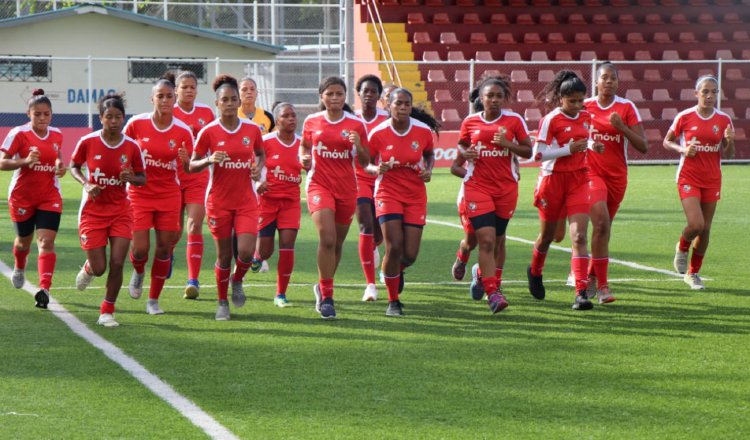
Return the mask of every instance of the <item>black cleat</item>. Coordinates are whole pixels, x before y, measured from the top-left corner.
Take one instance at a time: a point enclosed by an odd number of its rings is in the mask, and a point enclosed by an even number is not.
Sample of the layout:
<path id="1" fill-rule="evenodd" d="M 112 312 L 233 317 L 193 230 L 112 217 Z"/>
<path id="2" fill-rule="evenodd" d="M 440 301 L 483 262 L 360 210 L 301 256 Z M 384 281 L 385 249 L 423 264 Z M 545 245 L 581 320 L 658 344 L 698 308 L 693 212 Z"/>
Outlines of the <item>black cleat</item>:
<path id="1" fill-rule="evenodd" d="M 36 302 L 35 307 L 44 309 L 48 309 L 49 297 L 49 293 L 47 289 L 40 289 L 34 296 Z"/>
<path id="2" fill-rule="evenodd" d="M 332 298 L 326 298 L 321 302 L 320 307 L 320 314 L 322 319 L 336 319 L 336 314 L 334 306 L 334 302 Z"/>
<path id="3" fill-rule="evenodd" d="M 593 304 L 586 296 L 585 290 L 580 290 L 577 294 L 574 304 L 572 306 L 572 310 L 589 310 L 593 309 Z"/>
<path id="4" fill-rule="evenodd" d="M 399 316 L 403 316 L 403 310 L 402 312 L 403 305 L 400 301 L 396 300 L 397 301 L 389 301 L 388 306 L 385 314 L 392 317 Z"/>
<path id="5" fill-rule="evenodd" d="M 543 283 L 543 279 L 541 275 L 537 276 L 532 275 L 531 268 L 531 264 L 527 268 L 528 285 L 530 293 L 535 299 L 542 300 L 545 298 L 546 293 L 545 288 Z"/>

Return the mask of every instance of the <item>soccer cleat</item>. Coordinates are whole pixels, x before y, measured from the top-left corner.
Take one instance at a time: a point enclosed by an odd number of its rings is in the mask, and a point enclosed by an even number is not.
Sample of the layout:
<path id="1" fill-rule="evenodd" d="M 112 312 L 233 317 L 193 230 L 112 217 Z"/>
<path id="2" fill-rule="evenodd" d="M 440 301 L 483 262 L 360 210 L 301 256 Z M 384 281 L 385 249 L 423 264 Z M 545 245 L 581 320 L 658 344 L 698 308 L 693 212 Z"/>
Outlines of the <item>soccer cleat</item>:
<path id="1" fill-rule="evenodd" d="M 378 295 L 377 288 L 375 284 L 367 284 L 367 285 L 362 298 L 362 301 L 367 302 L 372 301 L 376 301 Z"/>
<path id="2" fill-rule="evenodd" d="M 581 289 L 577 294 L 574 304 L 572 306 L 572 310 L 589 310 L 593 309 L 593 304 L 585 295 L 585 291 Z"/>
<path id="3" fill-rule="evenodd" d="M 334 302 L 332 298 L 325 298 L 320 305 L 320 314 L 322 319 L 336 319 L 336 314 L 334 306 Z"/>
<path id="4" fill-rule="evenodd" d="M 464 279 L 466 270 L 466 263 L 462 262 L 461 260 L 457 258 L 454 263 L 452 267 L 452 275 L 455 280 L 460 281 Z"/>
<path id="5" fill-rule="evenodd" d="M 509 304 L 504 296 L 500 290 L 499 290 L 489 295 L 488 300 L 488 306 L 491 312 L 494 314 L 498 313 L 507 308 Z"/>
<path id="6" fill-rule="evenodd" d="M 260 273 L 265 273 L 269 272 L 270 268 L 268 262 L 265 260 L 263 260 L 261 264 L 261 266 L 259 270 Z"/>
<path id="7" fill-rule="evenodd" d="M 529 291 L 532 296 L 536 299 L 542 300 L 545 298 L 546 292 L 543 282 L 543 278 L 542 275 L 536 276 L 532 275 L 531 268 L 531 264 L 527 268 L 527 274 Z"/>
<path id="8" fill-rule="evenodd" d="M 483 284 L 481 278 L 478 273 L 479 271 L 479 267 L 478 263 L 473 265 L 471 270 L 472 274 L 472 281 L 470 285 L 470 291 L 471 297 L 476 301 L 481 301 L 485 294 Z"/>
<path id="9" fill-rule="evenodd" d="M 76 288 L 81 291 L 85 290 L 89 285 L 94 278 L 94 275 L 91 275 L 86 272 L 85 268 L 81 268 L 76 277 Z"/>
<path id="10" fill-rule="evenodd" d="M 596 275 L 589 274 L 585 294 L 588 299 L 592 299 L 596 296 L 597 292 L 597 285 L 598 283 Z M 575 281 L 574 284 L 575 287 Z"/>
<path id="11" fill-rule="evenodd" d="M 573 273 L 571 272 L 569 272 L 566 282 L 566 286 L 571 287 L 575 287 L 575 277 Z"/>
<path id="12" fill-rule="evenodd" d="M 291 305 L 286 298 L 284 294 L 277 294 L 274 298 L 274 305 L 280 308 L 283 308 L 291 306 Z"/>
<path id="13" fill-rule="evenodd" d="M 607 304 L 616 301 L 615 297 L 610 291 L 608 286 L 605 286 L 598 290 L 596 295 L 598 299 L 598 304 Z"/>
<path id="14" fill-rule="evenodd" d="M 400 274 L 399 285 L 398 289 L 398 293 L 401 294 L 403 291 L 405 284 L 405 275 L 403 271 Z"/>
<path id="15" fill-rule="evenodd" d="M 183 299 L 197 299 L 199 296 L 199 292 L 200 288 L 199 281 L 196 279 L 189 279 L 186 284 Z"/>
<path id="16" fill-rule="evenodd" d="M 379 272 L 379 280 L 381 284 L 385 284 L 385 275 L 383 271 L 381 269 Z"/>
<path id="17" fill-rule="evenodd" d="M 35 307 L 44 309 L 48 309 L 49 297 L 49 291 L 46 289 L 40 289 L 35 295 Z"/>
<path id="18" fill-rule="evenodd" d="M 322 297 L 319 284 L 318 285 L 317 283 L 313 285 L 313 291 L 315 299 L 315 308 L 316 312 L 320 313 L 321 311 L 321 299 Z"/>
<path id="19" fill-rule="evenodd" d="M 215 316 L 215 321 L 226 321 L 230 320 L 230 312 L 229 305 L 227 300 L 219 300 L 218 303 L 217 310 Z"/>
<path id="20" fill-rule="evenodd" d="M 400 301 L 396 300 L 397 301 L 390 301 L 386 310 L 385 315 L 390 317 L 403 316 L 403 305 Z"/>
<path id="21" fill-rule="evenodd" d="M 257 273 L 260 272 L 262 265 L 263 261 L 255 258 L 254 256 L 251 261 L 250 268 L 250 269 L 253 273 Z"/>
<path id="22" fill-rule="evenodd" d="M 141 297 L 143 289 L 142 287 L 145 276 L 145 271 L 139 274 L 135 271 L 131 274 L 131 278 L 128 287 L 130 296 L 134 299 L 138 299 Z"/>
<path id="23" fill-rule="evenodd" d="M 96 323 L 98 325 L 100 325 L 106 327 L 115 327 L 119 326 L 119 323 L 117 322 L 112 314 L 105 313 L 100 315 Z"/>
<path id="24" fill-rule="evenodd" d="M 240 308 L 244 306 L 246 301 L 246 297 L 243 289 L 242 280 L 236 281 L 232 280 L 231 283 L 232 294 L 231 297 L 232 303 L 235 307 Z"/>
<path id="25" fill-rule="evenodd" d="M 696 273 L 688 273 L 684 275 L 684 281 L 690 286 L 692 290 L 704 290 L 705 286 L 700 276 Z"/>
<path id="26" fill-rule="evenodd" d="M 688 252 L 684 252 L 680 250 L 679 245 L 679 241 L 676 245 L 675 254 L 673 262 L 674 268 L 678 273 L 683 274 L 687 273 L 688 259 Z"/>
<path id="27" fill-rule="evenodd" d="M 373 265 L 376 269 L 380 264 L 381 260 L 379 251 L 377 245 L 374 249 L 373 254 Z"/>
<path id="28" fill-rule="evenodd" d="M 147 300 L 146 309 L 147 314 L 152 315 L 161 315 L 165 313 L 160 307 L 158 301 L 159 300 L 152 299 Z"/>
<path id="29" fill-rule="evenodd" d="M 14 267 L 11 278 L 12 284 L 14 288 L 18 289 L 22 288 L 25 282 L 25 273 L 23 269 L 19 269 Z"/>
<path id="30" fill-rule="evenodd" d="M 167 274 L 165 278 L 168 279 L 170 279 L 172 275 L 175 258 L 173 253 L 171 256 L 170 254 L 170 263 L 169 268 Z"/>

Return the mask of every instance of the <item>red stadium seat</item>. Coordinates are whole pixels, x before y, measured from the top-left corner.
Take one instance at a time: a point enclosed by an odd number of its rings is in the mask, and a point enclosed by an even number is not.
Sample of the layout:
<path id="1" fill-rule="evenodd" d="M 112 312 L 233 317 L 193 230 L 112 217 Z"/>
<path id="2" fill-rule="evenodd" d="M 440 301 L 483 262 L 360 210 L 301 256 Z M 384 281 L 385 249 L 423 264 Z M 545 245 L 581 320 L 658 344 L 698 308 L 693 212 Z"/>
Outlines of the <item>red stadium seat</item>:
<path id="1" fill-rule="evenodd" d="M 575 25 L 584 25 L 588 24 L 586 20 L 582 14 L 578 13 L 570 14 L 568 18 L 568 24 Z"/>
<path id="2" fill-rule="evenodd" d="M 707 38 L 710 43 L 722 43 L 726 42 L 723 33 L 719 31 L 714 31 L 716 32 L 709 32 Z"/>
<path id="3" fill-rule="evenodd" d="M 598 59 L 597 53 L 594 51 L 581 51 L 580 56 L 581 57 L 579 57 L 581 61 L 589 61 L 593 60 Z"/>
<path id="4" fill-rule="evenodd" d="M 501 74 L 499 70 L 491 69 L 490 70 L 486 70 L 482 76 L 483 78 L 492 77 L 499 77 L 502 75 Z"/>
<path id="5" fill-rule="evenodd" d="M 726 13 L 723 17 L 723 22 L 729 24 L 742 24 L 742 20 L 737 12 L 730 12 Z"/>
<path id="6" fill-rule="evenodd" d="M 717 22 L 716 21 L 713 15 L 709 13 L 701 13 L 698 17 L 698 23 L 701 24 L 714 24 Z"/>
<path id="7" fill-rule="evenodd" d="M 641 117 L 641 120 L 645 122 L 653 121 L 654 119 L 652 115 L 651 110 L 648 108 L 642 108 L 644 109 L 639 109 L 639 113 Z"/>
<path id="8" fill-rule="evenodd" d="M 649 7 L 656 6 L 656 1 L 654 0 L 637 0 L 638 7 L 639 6 L 647 6 Z"/>
<path id="9" fill-rule="evenodd" d="M 728 49 L 718 49 L 716 53 L 716 59 L 729 60 L 734 59 L 734 57 L 732 51 Z"/>
<path id="10" fill-rule="evenodd" d="M 505 25 L 509 24 L 509 22 L 505 14 L 499 13 L 493 13 L 491 17 L 491 24 L 494 25 Z"/>
<path id="11" fill-rule="evenodd" d="M 415 32 L 413 38 L 413 42 L 416 44 L 427 44 L 432 43 L 432 41 L 429 33 L 427 32 Z"/>
<path id="12" fill-rule="evenodd" d="M 680 58 L 679 53 L 675 50 L 666 50 L 662 52 L 662 55 L 661 59 L 667 61 L 675 61 L 680 60 Z"/>
<path id="13" fill-rule="evenodd" d="M 488 51 L 476 51 L 474 59 L 477 61 L 483 61 L 485 62 L 490 61 L 494 61 L 493 57 L 492 52 Z"/>
<path id="14" fill-rule="evenodd" d="M 664 108 L 662 111 L 661 115 L 661 119 L 664 120 L 670 121 L 674 120 L 679 111 L 675 108 Z"/>
<path id="15" fill-rule="evenodd" d="M 525 33 L 523 43 L 526 44 L 542 44 L 543 42 L 539 34 L 537 33 Z"/>
<path id="16" fill-rule="evenodd" d="M 536 108 L 527 108 L 524 112 L 524 118 L 527 123 L 527 124 L 532 123 L 537 124 L 542 118 L 542 116 L 540 110 Z"/>
<path id="17" fill-rule="evenodd" d="M 520 90 L 517 92 L 517 96 L 516 98 L 517 102 L 535 102 L 534 93 L 530 90 Z"/>
<path id="18" fill-rule="evenodd" d="M 750 42 L 750 36 L 747 31 L 734 31 L 732 35 L 732 40 L 736 42 Z"/>
<path id="19" fill-rule="evenodd" d="M 673 14 L 670 19 L 671 24 L 686 25 L 690 24 L 689 20 L 687 18 L 684 14 L 679 13 L 677 14 Z"/>
<path id="20" fill-rule="evenodd" d="M 428 69 L 427 81 L 430 82 L 447 82 L 447 79 L 443 70 L 439 69 L 430 69 L 429 71 Z"/>
<path id="21" fill-rule="evenodd" d="M 550 0 L 531 0 L 532 6 L 537 7 L 547 7 L 551 6 L 551 4 Z"/>
<path id="22" fill-rule="evenodd" d="M 735 99 L 744 100 L 750 100 L 750 88 L 737 88 L 735 91 Z"/>
<path id="23" fill-rule="evenodd" d="M 482 20 L 481 19 L 477 13 L 466 13 L 463 17 L 463 24 L 470 25 L 477 25 L 482 24 Z"/>
<path id="24" fill-rule="evenodd" d="M 620 7 L 631 6 L 630 4 L 630 0 L 610 0 L 609 3 L 611 6 Z"/>
<path id="25" fill-rule="evenodd" d="M 688 5 L 693 6 L 707 6 L 708 4 L 709 3 L 705 0 L 687 0 Z"/>
<path id="26" fill-rule="evenodd" d="M 601 1 L 602 0 L 584 0 L 584 5 L 588 7 L 599 7 L 603 5 Z M 576 4 L 577 6 L 577 2 L 575 2 Z"/>
<path id="27" fill-rule="evenodd" d="M 746 60 L 750 60 L 750 50 L 744 49 L 741 53 L 741 58 L 739 59 Z"/>
<path id="28" fill-rule="evenodd" d="M 463 70 L 456 70 L 454 78 L 456 82 L 463 82 L 468 83 L 470 80 L 470 74 L 469 70 L 465 70 L 461 69 Z"/>
<path id="29" fill-rule="evenodd" d="M 504 55 L 504 61 L 509 62 L 520 62 L 524 60 L 522 58 L 519 51 L 506 51 Z"/>
<path id="30" fill-rule="evenodd" d="M 686 69 L 674 69 L 671 74 L 672 78 L 671 79 L 675 81 L 689 81 L 690 77 Z"/>
<path id="31" fill-rule="evenodd" d="M 451 21 L 449 15 L 446 13 L 437 13 L 433 16 L 432 21 L 432 23 L 436 25 L 450 25 Z"/>
<path id="32" fill-rule="evenodd" d="M 660 4 L 663 6 L 680 6 L 680 1 L 678 0 L 660 0 Z"/>
<path id="33" fill-rule="evenodd" d="M 440 35 L 440 43 L 443 44 L 458 44 L 459 42 L 458 38 L 454 32 L 442 32 Z"/>
<path id="34" fill-rule="evenodd" d="M 407 23 L 410 24 L 425 24 L 425 20 L 423 15 L 420 13 L 408 13 L 407 18 Z"/>
<path id="35" fill-rule="evenodd" d="M 592 19 L 592 23 L 598 25 L 607 25 L 612 24 L 606 14 L 594 14 L 594 15 Z"/>
<path id="36" fill-rule="evenodd" d="M 441 115 L 441 119 L 443 123 L 457 123 L 462 121 L 457 110 L 452 108 L 450 109 L 443 109 Z"/>
<path id="37" fill-rule="evenodd" d="M 570 51 L 556 51 L 555 56 L 555 61 L 573 61 L 573 59 L 572 55 Z"/>
<path id="38" fill-rule="evenodd" d="M 448 51 L 447 56 L 447 60 L 450 61 L 467 61 L 462 51 Z"/>
<path id="39" fill-rule="evenodd" d="M 627 43 L 630 44 L 641 44 L 646 43 L 646 42 L 642 34 L 638 32 L 634 32 L 632 33 L 628 33 L 626 39 Z"/>
<path id="40" fill-rule="evenodd" d="M 419 0 L 401 0 L 400 3 L 403 6 L 417 6 L 420 4 Z"/>
<path id="41" fill-rule="evenodd" d="M 648 61 L 653 59 L 651 55 L 650 51 L 646 50 L 637 50 L 634 55 L 634 59 L 637 61 Z"/>
<path id="42" fill-rule="evenodd" d="M 657 143 L 662 144 L 660 143 L 664 140 L 659 130 L 657 129 L 646 129 L 645 131 L 647 142 L 652 144 Z"/>
<path id="43" fill-rule="evenodd" d="M 488 44 L 489 42 L 487 38 L 485 33 L 481 32 L 477 33 L 471 33 L 470 38 L 469 40 L 470 44 Z"/>
<path id="44" fill-rule="evenodd" d="M 398 0 L 379 0 L 379 3 L 383 5 L 384 6 L 395 6 L 399 4 Z"/>
<path id="45" fill-rule="evenodd" d="M 532 51 L 530 60 L 534 62 L 544 62 L 549 61 L 548 54 L 544 51 Z"/>
<path id="46" fill-rule="evenodd" d="M 425 4 L 426 6 L 435 7 L 441 7 L 445 6 L 445 4 L 443 0 L 425 0 Z"/>
<path id="47" fill-rule="evenodd" d="M 556 32 L 548 34 L 548 43 L 553 44 L 563 44 L 567 43 L 562 33 Z"/>
<path id="48" fill-rule="evenodd" d="M 653 38 L 653 42 L 659 44 L 671 43 L 672 42 L 671 38 L 667 32 L 655 32 Z"/>
<path id="49" fill-rule="evenodd" d="M 466 89 L 463 89 L 461 93 L 461 98 L 462 102 L 468 102 L 469 100 L 470 94 L 470 90 Z"/>
<path id="50" fill-rule="evenodd" d="M 689 50 L 688 53 L 687 59 L 690 60 L 704 60 L 707 58 L 706 57 L 705 53 L 701 50 Z"/>
<path id="51" fill-rule="evenodd" d="M 638 22 L 632 14 L 623 14 L 618 16 L 618 22 L 620 25 L 627 26 L 634 26 L 638 25 Z"/>
<path id="52" fill-rule="evenodd" d="M 516 83 L 523 83 L 530 82 L 526 71 L 524 70 L 515 70 L 511 71 L 511 82 Z"/>
<path id="53" fill-rule="evenodd" d="M 476 1 L 474 0 L 457 0 L 456 3 L 457 6 L 468 7 L 472 7 L 476 6 Z"/>
<path id="54" fill-rule="evenodd" d="M 659 69 L 647 69 L 645 71 L 644 69 L 643 79 L 644 81 L 655 82 L 661 81 L 663 80 Z"/>
<path id="55" fill-rule="evenodd" d="M 643 102 L 644 98 L 640 89 L 628 89 L 625 94 L 625 98 L 630 100 L 634 102 Z"/>
<path id="56" fill-rule="evenodd" d="M 423 61 L 428 62 L 438 62 L 442 61 L 438 52 L 436 51 L 427 51 L 423 52 Z"/>
<path id="57" fill-rule="evenodd" d="M 652 100 L 656 102 L 668 102 L 672 100 L 669 93 L 667 89 L 654 89 L 652 96 Z"/>
<path id="58" fill-rule="evenodd" d="M 512 33 L 499 33 L 497 36 L 497 43 L 500 44 L 516 44 L 516 42 Z"/>
<path id="59" fill-rule="evenodd" d="M 485 6 L 494 7 L 499 7 L 503 6 L 503 0 L 484 0 L 483 2 Z"/>
<path id="60" fill-rule="evenodd" d="M 548 70 L 544 69 L 546 70 L 540 70 L 538 74 L 538 81 L 541 83 L 547 83 L 551 82 L 554 78 L 555 74 L 552 70 Z"/>
<path id="61" fill-rule="evenodd" d="M 542 25 L 556 25 L 559 23 L 558 22 L 554 14 L 546 13 L 545 14 L 541 14 L 539 22 Z"/>
<path id="62" fill-rule="evenodd" d="M 744 128 L 735 128 L 735 140 L 738 141 L 746 141 L 747 139 Z"/>
<path id="63" fill-rule="evenodd" d="M 528 4 L 527 0 L 508 0 L 508 5 L 512 7 L 524 7 L 528 6 Z"/>
<path id="64" fill-rule="evenodd" d="M 591 37 L 588 33 L 576 33 L 574 37 L 574 40 L 575 44 L 589 44 L 593 43 L 593 41 Z"/>
<path id="65" fill-rule="evenodd" d="M 618 80 L 621 82 L 634 82 L 635 78 L 633 74 L 633 71 L 628 69 L 621 69 L 619 70 L 618 71 Z"/>
<path id="66" fill-rule="evenodd" d="M 680 100 L 683 101 L 692 101 L 696 99 L 695 94 L 695 90 L 691 89 L 681 89 L 680 94 Z"/>
<path id="67" fill-rule="evenodd" d="M 625 61 L 626 59 L 624 52 L 620 51 L 609 51 L 607 56 L 607 60 L 612 61 Z"/>
<path id="68" fill-rule="evenodd" d="M 694 33 L 690 32 L 680 32 L 678 38 L 679 42 L 682 43 L 695 43 L 698 41 L 697 40 Z"/>
<path id="69" fill-rule="evenodd" d="M 664 24 L 664 23 L 660 15 L 652 13 L 653 14 L 647 14 L 645 18 L 646 25 L 647 24 L 652 25 L 659 25 Z"/>
<path id="70" fill-rule="evenodd" d="M 434 101 L 437 102 L 450 102 L 454 101 L 449 90 L 439 89 L 435 91 L 434 97 Z"/>
<path id="71" fill-rule="evenodd" d="M 535 22 L 531 14 L 519 14 L 516 18 L 516 24 L 521 25 L 533 25 L 536 23 Z"/>
<path id="72" fill-rule="evenodd" d="M 615 44 L 619 43 L 619 41 L 615 33 L 606 32 L 601 34 L 600 38 L 600 42 L 603 44 Z"/>
<path id="73" fill-rule="evenodd" d="M 726 71 L 726 77 L 728 80 L 735 81 L 741 81 L 745 79 L 742 73 L 742 70 L 737 68 L 728 68 Z"/>

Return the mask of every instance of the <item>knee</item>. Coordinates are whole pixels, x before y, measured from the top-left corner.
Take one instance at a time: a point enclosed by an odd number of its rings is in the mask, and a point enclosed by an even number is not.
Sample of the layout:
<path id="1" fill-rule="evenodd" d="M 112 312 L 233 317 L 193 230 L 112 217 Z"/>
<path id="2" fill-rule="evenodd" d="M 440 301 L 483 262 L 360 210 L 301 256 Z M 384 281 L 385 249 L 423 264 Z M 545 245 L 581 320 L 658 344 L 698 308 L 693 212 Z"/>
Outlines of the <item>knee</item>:
<path id="1" fill-rule="evenodd" d="M 48 253 L 54 251 L 54 238 L 48 237 L 39 237 L 37 240 L 37 245 L 40 252 Z"/>
<path id="2" fill-rule="evenodd" d="M 404 254 L 403 256 L 402 254 L 400 261 L 403 266 L 406 267 L 413 265 L 416 259 L 416 256 L 408 255 Z"/>
<path id="3" fill-rule="evenodd" d="M 592 225 L 593 229 L 592 234 L 593 235 L 601 237 L 605 237 L 609 235 L 610 231 L 610 222 L 606 219 L 598 219 L 600 220 L 592 221 Z"/>
<path id="4" fill-rule="evenodd" d="M 483 239 L 478 242 L 478 245 L 480 252 L 486 253 L 490 253 L 494 252 L 495 244 L 495 240 L 492 238 L 486 238 L 488 239 Z"/>
<path id="5" fill-rule="evenodd" d="M 574 246 L 584 246 L 588 243 L 587 242 L 586 234 L 579 231 L 575 231 L 570 234 L 571 244 Z"/>
<path id="6" fill-rule="evenodd" d="M 106 270 L 106 266 L 103 260 L 101 263 L 95 263 L 89 262 L 89 266 L 94 276 L 98 277 L 102 276 L 105 272 Z M 119 270 L 122 272 L 123 266 L 121 262 Z M 111 268 L 113 266 L 111 262 L 110 263 Z"/>
<path id="7" fill-rule="evenodd" d="M 701 219 L 697 219 L 692 221 L 688 222 L 687 228 L 686 228 L 690 235 L 694 236 L 699 235 L 704 232 L 705 228 L 705 222 Z"/>

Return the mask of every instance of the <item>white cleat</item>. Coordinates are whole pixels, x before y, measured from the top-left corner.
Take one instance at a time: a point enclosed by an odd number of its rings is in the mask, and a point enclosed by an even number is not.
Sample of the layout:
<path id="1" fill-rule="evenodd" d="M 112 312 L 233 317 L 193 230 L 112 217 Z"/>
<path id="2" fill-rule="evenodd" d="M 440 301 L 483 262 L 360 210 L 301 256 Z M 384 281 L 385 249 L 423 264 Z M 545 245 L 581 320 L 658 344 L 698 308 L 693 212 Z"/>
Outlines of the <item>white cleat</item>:
<path id="1" fill-rule="evenodd" d="M 261 266 L 258 272 L 262 273 L 266 273 L 270 270 L 268 262 L 265 260 L 263 260 L 261 264 Z"/>
<path id="2" fill-rule="evenodd" d="M 322 298 L 322 297 L 319 284 L 315 283 L 313 287 L 313 291 L 315 298 L 315 308 L 316 312 L 320 313 L 320 309 Z"/>
<path id="3" fill-rule="evenodd" d="M 85 268 L 82 267 L 76 277 L 76 288 L 81 291 L 85 290 L 96 276 L 91 275 L 86 272 Z"/>
<path id="4" fill-rule="evenodd" d="M 244 306 L 246 302 L 246 295 L 245 297 L 244 289 L 242 284 L 242 280 L 238 281 L 233 281 L 232 279 L 231 284 L 232 293 L 231 298 L 232 302 L 235 307 L 240 308 Z"/>
<path id="5" fill-rule="evenodd" d="M 215 319 L 217 321 L 226 321 L 230 320 L 230 312 L 229 305 L 227 300 L 220 300 L 218 303 L 217 312 L 216 310 Z"/>
<path id="6" fill-rule="evenodd" d="M 688 252 L 682 252 L 679 247 L 679 242 L 677 242 L 675 250 L 675 254 L 673 264 L 676 271 L 681 274 L 685 274 L 687 272 L 688 260 Z"/>
<path id="7" fill-rule="evenodd" d="M 145 271 L 139 275 L 136 271 L 133 271 L 128 287 L 130 296 L 134 299 L 139 299 L 142 294 L 143 288 L 142 288 L 145 277 Z"/>
<path id="8" fill-rule="evenodd" d="M 12 272 L 12 276 L 11 278 L 12 284 L 14 288 L 18 289 L 22 288 L 25 282 L 25 273 L 23 269 L 14 268 Z"/>
<path id="9" fill-rule="evenodd" d="M 368 284 L 365 290 L 362 299 L 363 302 L 377 301 L 378 293 L 377 288 L 375 284 Z"/>
<path id="10" fill-rule="evenodd" d="M 575 287 L 575 277 L 573 273 L 571 272 L 569 272 L 568 277 L 566 282 L 566 286 L 573 287 Z"/>
<path id="11" fill-rule="evenodd" d="M 115 327 L 119 326 L 119 323 L 117 322 L 112 314 L 105 313 L 100 315 L 97 321 L 97 325 L 100 325 L 106 327 Z"/>
<path id="12" fill-rule="evenodd" d="M 597 293 L 597 289 L 598 281 L 596 275 L 590 274 L 588 278 L 586 290 L 586 295 L 587 299 L 592 299 L 596 297 Z"/>
<path id="13" fill-rule="evenodd" d="M 149 299 L 147 302 L 146 306 L 146 310 L 147 314 L 152 315 L 161 315 L 165 313 L 160 307 L 158 301 L 158 300 Z"/>
<path id="14" fill-rule="evenodd" d="M 696 273 L 688 273 L 684 275 L 684 279 L 685 283 L 689 285 L 692 290 L 704 290 L 705 286 L 700 276 Z"/>

